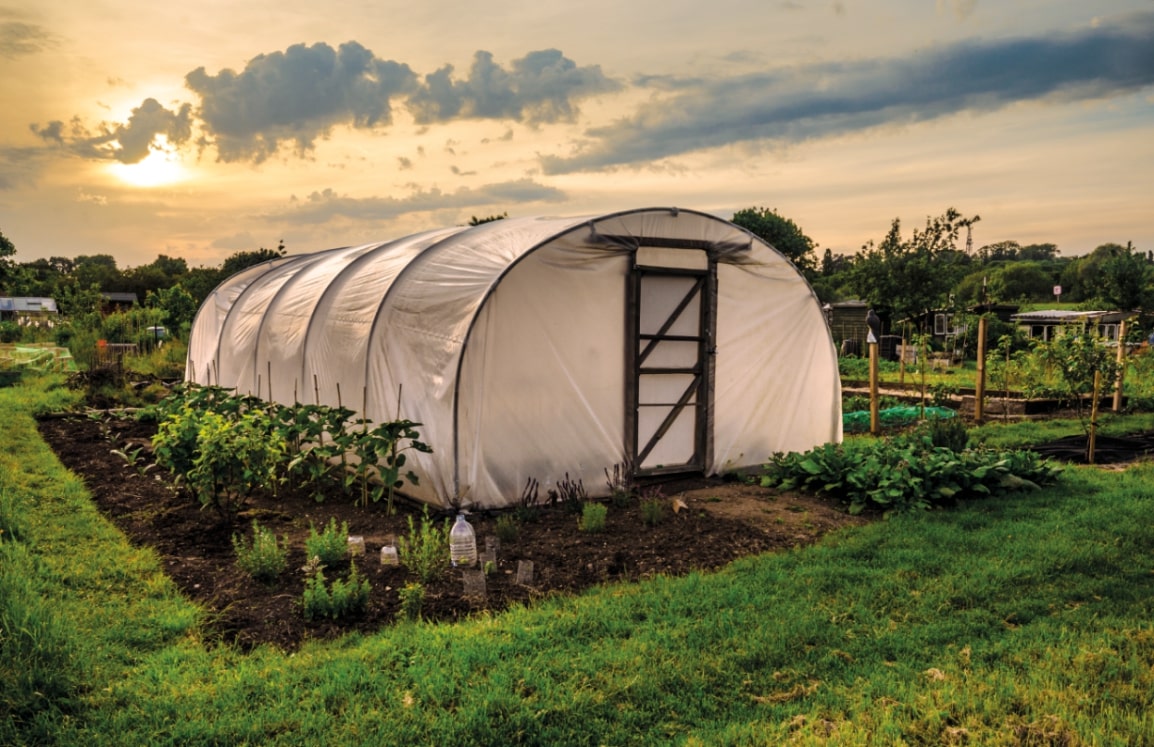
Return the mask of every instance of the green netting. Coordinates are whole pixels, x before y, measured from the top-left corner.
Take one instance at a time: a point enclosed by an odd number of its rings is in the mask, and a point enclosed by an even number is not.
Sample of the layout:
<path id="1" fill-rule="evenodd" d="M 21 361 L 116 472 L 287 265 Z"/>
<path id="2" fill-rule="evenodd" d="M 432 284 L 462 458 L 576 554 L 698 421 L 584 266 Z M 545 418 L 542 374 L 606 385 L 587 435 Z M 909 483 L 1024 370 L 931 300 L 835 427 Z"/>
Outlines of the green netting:
<path id="1" fill-rule="evenodd" d="M 0 371 L 17 371 L 30 370 L 40 372 L 72 372 L 78 369 L 69 349 L 48 343 L 25 343 L 27 344 L 0 345 Z"/>
<path id="2" fill-rule="evenodd" d="M 927 419 L 936 418 L 948 418 L 956 416 L 956 412 L 950 408 L 940 407 L 903 406 L 883 409 L 879 411 L 879 424 L 887 428 L 907 426 L 923 418 Z M 870 411 L 855 411 L 843 414 L 843 425 L 845 431 L 852 432 L 868 431 L 870 427 Z"/>

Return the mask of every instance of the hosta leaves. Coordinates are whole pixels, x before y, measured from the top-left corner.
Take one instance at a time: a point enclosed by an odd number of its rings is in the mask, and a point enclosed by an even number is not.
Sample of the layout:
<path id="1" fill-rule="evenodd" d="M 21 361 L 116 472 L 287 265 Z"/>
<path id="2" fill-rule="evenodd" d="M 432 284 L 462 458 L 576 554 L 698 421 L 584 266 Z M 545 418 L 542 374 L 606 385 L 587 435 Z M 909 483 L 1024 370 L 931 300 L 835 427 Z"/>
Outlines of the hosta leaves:
<path id="1" fill-rule="evenodd" d="M 1033 489 L 1054 481 L 1061 468 L 1029 452 L 1002 452 L 985 449 L 954 450 L 933 444 L 929 439 L 898 438 L 885 441 L 860 442 L 850 445 L 826 444 L 803 454 L 776 454 L 767 466 L 760 484 L 785 490 L 802 489 L 833 496 L 846 502 L 851 513 L 857 514 L 872 506 L 886 508 L 888 513 L 927 508 L 961 499 L 994 495 L 1012 490 Z"/>

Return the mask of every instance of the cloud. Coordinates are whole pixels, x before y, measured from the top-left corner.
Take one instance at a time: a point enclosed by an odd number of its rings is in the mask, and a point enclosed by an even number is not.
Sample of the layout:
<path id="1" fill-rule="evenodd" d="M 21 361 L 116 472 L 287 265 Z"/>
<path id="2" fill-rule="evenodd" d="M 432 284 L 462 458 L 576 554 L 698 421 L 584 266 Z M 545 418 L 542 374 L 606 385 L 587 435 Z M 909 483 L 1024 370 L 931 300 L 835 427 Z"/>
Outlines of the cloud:
<path id="1" fill-rule="evenodd" d="M 214 143 L 220 160 L 260 162 L 275 154 L 283 143 L 292 143 L 299 156 L 313 149 L 316 139 L 327 135 L 335 125 L 369 128 L 392 121 L 392 98 L 414 89 L 417 76 L 406 64 L 380 59 L 360 44 L 350 41 L 334 49 L 325 43 L 292 45 L 287 50 L 254 57 L 239 74 L 228 68 L 212 76 L 201 66 L 186 76 L 186 86 L 201 97 L 197 114 L 203 123 L 208 142 Z"/>
<path id="2" fill-rule="evenodd" d="M 938 0 L 937 5 L 940 12 L 947 5 L 951 8 L 955 16 L 960 20 L 964 20 L 970 17 L 975 11 L 977 4 L 977 0 Z"/>
<path id="3" fill-rule="evenodd" d="M 508 71 L 495 62 L 488 51 L 476 51 L 467 79 L 453 80 L 453 66 L 447 65 L 425 77 L 424 85 L 409 98 L 409 107 L 418 123 L 427 124 L 461 118 L 492 119 L 509 119 L 534 125 L 562 121 L 573 121 L 578 111 L 577 101 L 586 97 L 620 90 L 622 84 L 605 76 L 598 65 L 581 67 L 554 48 L 532 52 L 512 62 Z"/>
<path id="4" fill-rule="evenodd" d="M 817 65 L 708 81 L 683 92 L 663 81 L 661 88 L 677 92 L 641 107 L 633 116 L 585 132 L 588 138 L 568 156 L 542 155 L 543 172 L 556 174 L 643 163 L 711 147 L 754 141 L 788 143 L 868 129 L 887 124 L 925 121 L 965 111 L 989 112 L 1021 101 L 1094 99 L 1135 91 L 1154 83 L 1154 13 L 1141 13 L 1064 36 L 989 42 L 970 42 L 922 52 L 908 58 Z"/>
<path id="5" fill-rule="evenodd" d="M 55 45 L 54 37 L 40 26 L 19 21 L 5 21 L 0 23 L 0 57 L 11 59 L 26 55 L 31 55 L 45 50 Z"/>
<path id="6" fill-rule="evenodd" d="M 56 120 L 42 126 L 33 123 L 29 128 L 43 140 L 86 158 L 112 160 L 127 164 L 137 163 L 147 157 L 152 149 L 159 147 L 158 138 L 163 136 L 169 146 L 178 146 L 190 140 L 192 131 L 191 105 L 185 104 L 171 110 L 149 97 L 138 107 L 133 109 L 126 123 L 102 123 L 94 133 L 75 117 L 67 127 L 62 121 Z"/>
<path id="7" fill-rule="evenodd" d="M 454 208 L 461 208 L 529 202 L 556 202 L 566 200 L 564 191 L 536 183 L 529 178 L 488 185 L 477 189 L 461 188 L 453 192 L 444 192 L 436 188 L 425 190 L 416 189 L 409 196 L 402 198 L 386 197 L 354 198 L 337 194 L 331 189 L 311 193 L 300 206 L 268 217 L 278 220 L 301 224 L 321 224 L 339 216 L 360 220 L 387 220 L 409 213 Z"/>

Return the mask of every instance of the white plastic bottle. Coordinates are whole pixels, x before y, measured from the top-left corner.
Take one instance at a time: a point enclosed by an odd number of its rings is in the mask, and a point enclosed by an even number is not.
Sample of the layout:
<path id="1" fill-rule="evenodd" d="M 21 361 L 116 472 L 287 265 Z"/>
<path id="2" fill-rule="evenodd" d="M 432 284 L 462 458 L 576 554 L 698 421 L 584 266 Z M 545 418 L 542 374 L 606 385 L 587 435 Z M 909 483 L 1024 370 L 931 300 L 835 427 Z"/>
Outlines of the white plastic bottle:
<path id="1" fill-rule="evenodd" d="M 450 533 L 450 552 L 451 562 L 454 567 L 471 567 L 475 565 L 477 560 L 477 550 L 475 533 L 473 527 L 467 522 L 464 513 L 459 513 Z"/>

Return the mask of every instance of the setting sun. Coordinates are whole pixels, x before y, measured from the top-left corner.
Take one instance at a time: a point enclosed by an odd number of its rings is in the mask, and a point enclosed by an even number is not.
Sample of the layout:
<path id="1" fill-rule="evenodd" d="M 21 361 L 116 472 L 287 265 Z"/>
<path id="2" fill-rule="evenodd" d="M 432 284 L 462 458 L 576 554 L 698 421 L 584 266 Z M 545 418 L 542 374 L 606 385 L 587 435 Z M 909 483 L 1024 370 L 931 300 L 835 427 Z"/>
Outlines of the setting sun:
<path id="1" fill-rule="evenodd" d="M 136 164 L 115 164 L 110 167 L 113 174 L 122 181 L 135 187 L 148 188 L 167 185 L 181 180 L 187 176 L 178 151 L 163 149 L 153 149 L 146 158 Z"/>

